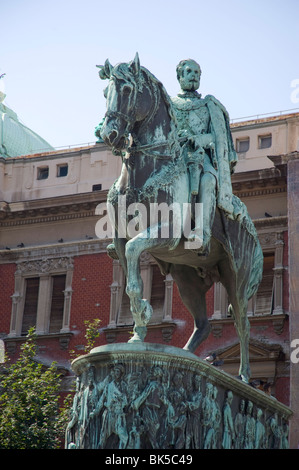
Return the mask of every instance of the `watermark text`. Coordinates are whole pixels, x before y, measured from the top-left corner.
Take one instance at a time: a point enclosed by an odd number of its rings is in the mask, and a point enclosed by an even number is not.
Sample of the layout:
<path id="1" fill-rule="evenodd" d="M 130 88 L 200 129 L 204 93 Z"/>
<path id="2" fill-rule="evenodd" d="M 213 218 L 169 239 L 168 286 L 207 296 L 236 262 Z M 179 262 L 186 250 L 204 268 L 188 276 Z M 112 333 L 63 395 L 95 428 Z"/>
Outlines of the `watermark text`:
<path id="1" fill-rule="evenodd" d="M 290 98 L 292 103 L 297 104 L 295 103 L 299 103 L 299 78 L 297 78 L 292 80 L 290 85 L 292 89 L 293 87 L 294 89 L 291 93 Z"/>
<path id="2" fill-rule="evenodd" d="M 203 205 L 199 203 L 192 204 L 188 203 L 173 203 L 169 205 L 165 202 L 161 203 L 151 203 L 148 206 L 142 203 L 138 203 L 127 204 L 126 196 L 118 196 L 117 205 L 114 207 L 110 202 L 104 202 L 97 205 L 95 213 L 100 217 L 96 224 L 95 231 L 97 237 L 102 239 L 109 238 L 120 238 L 131 239 L 137 237 L 141 238 L 162 239 L 181 239 L 183 235 L 186 240 L 184 243 L 184 249 L 197 249 L 201 248 L 203 239 Z"/>

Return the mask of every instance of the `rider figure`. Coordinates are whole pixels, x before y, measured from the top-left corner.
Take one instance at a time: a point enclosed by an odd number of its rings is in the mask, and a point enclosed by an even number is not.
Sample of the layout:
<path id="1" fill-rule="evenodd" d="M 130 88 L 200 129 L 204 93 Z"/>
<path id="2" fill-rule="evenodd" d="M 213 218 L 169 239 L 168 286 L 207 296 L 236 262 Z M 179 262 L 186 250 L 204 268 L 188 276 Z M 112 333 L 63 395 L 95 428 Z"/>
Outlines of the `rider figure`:
<path id="1" fill-rule="evenodd" d="M 229 125 L 229 118 L 227 112 L 221 103 L 209 94 L 204 98 L 197 92 L 200 82 L 201 70 L 199 65 L 194 60 L 188 59 L 180 62 L 177 67 L 177 76 L 181 89 L 180 93 L 172 99 L 179 127 L 179 136 L 182 140 L 186 136 L 187 144 L 187 167 L 189 172 L 190 190 L 191 197 L 196 197 L 196 202 L 202 203 L 203 215 L 203 227 L 195 227 L 193 231 L 194 237 L 203 229 L 203 243 L 200 251 L 205 255 L 209 254 L 211 233 L 216 206 L 223 210 L 226 216 L 234 220 L 239 214 L 235 214 L 232 199 L 231 175 L 237 162 L 237 156 L 233 146 Z"/>

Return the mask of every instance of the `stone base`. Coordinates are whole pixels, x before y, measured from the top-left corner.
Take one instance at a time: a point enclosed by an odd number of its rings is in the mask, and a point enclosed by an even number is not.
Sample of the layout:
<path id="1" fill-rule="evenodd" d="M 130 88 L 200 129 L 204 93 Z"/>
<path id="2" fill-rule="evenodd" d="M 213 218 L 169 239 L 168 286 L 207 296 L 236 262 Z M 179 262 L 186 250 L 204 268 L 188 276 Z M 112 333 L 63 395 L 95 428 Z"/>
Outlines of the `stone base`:
<path id="1" fill-rule="evenodd" d="M 66 432 L 66 447 L 84 449 L 218 449 L 288 448 L 288 421 L 292 413 L 290 409 L 273 398 L 220 370 L 187 351 L 175 347 L 140 342 L 111 344 L 95 348 L 87 355 L 78 358 L 71 364 L 77 377 L 77 386 L 72 409 L 72 417 Z"/>

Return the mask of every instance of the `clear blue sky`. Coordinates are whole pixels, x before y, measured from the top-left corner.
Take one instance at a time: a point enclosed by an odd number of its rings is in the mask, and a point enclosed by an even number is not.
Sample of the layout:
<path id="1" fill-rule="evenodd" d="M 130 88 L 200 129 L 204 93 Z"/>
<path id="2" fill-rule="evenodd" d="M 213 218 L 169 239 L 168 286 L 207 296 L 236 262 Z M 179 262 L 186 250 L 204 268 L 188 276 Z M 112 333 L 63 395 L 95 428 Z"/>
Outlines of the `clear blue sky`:
<path id="1" fill-rule="evenodd" d="M 299 0 L 190 0 L 186 2 L 179 0 L 13 0 L 0 0 L 1 30 L 0 53 L 0 74 L 6 73 L 5 79 L 0 81 L 0 87 L 7 95 L 5 103 L 15 111 L 23 123 L 38 133 L 55 147 L 95 142 L 94 129 L 105 113 L 104 82 L 99 79 L 95 65 L 103 63 L 107 57 L 112 64 L 131 61 L 138 50 L 141 63 L 160 79 L 170 95 L 175 95 L 179 90 L 175 71 L 177 63 L 182 59 L 190 57 L 198 61 L 202 68 L 201 91 L 203 95 L 213 94 L 224 104 L 232 118 L 237 118 L 282 110 L 299 108 L 299 103 L 292 102 L 292 80 L 299 80 Z"/>

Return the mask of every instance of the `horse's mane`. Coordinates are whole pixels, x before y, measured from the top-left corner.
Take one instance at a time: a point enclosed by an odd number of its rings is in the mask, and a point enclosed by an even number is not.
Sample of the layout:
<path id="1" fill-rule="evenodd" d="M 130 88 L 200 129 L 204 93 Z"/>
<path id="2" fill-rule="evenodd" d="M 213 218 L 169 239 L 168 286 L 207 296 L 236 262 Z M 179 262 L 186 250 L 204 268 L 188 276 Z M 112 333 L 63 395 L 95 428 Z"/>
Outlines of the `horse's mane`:
<path id="1" fill-rule="evenodd" d="M 148 79 L 156 88 L 160 93 L 160 95 L 166 106 L 170 119 L 170 124 L 171 130 L 169 136 L 169 141 L 174 147 L 178 145 L 178 125 L 176 115 L 172 103 L 171 99 L 161 81 L 156 78 L 149 70 L 144 67 L 140 67 L 142 71 Z"/>
<path id="2" fill-rule="evenodd" d="M 171 99 L 161 81 L 156 78 L 148 69 L 142 66 L 140 68 L 141 72 L 137 83 L 136 77 L 130 68 L 130 64 L 126 63 L 120 63 L 113 68 L 112 75 L 119 79 L 127 81 L 133 85 L 133 86 L 137 86 L 139 91 L 142 91 L 143 86 L 148 82 L 154 87 L 154 93 L 157 97 L 157 90 L 165 104 L 170 118 L 171 134 L 169 137 L 172 137 L 171 141 L 178 142 L 177 138 L 178 134 L 178 127 L 176 115 L 173 107 Z"/>
<path id="3" fill-rule="evenodd" d="M 149 70 L 144 67 L 140 67 L 143 71 L 156 86 L 157 86 L 161 93 L 161 95 L 167 107 L 169 114 L 170 118 L 177 127 L 177 122 L 176 115 L 174 111 L 171 99 L 161 81 L 156 78 Z"/>

